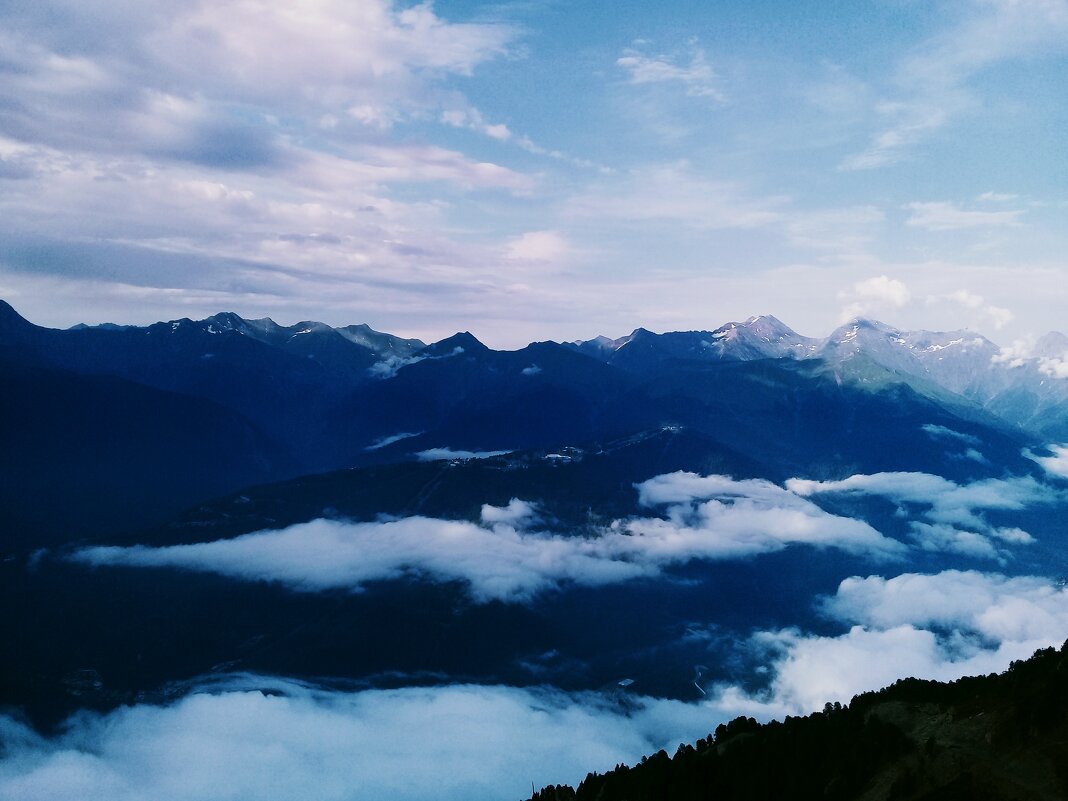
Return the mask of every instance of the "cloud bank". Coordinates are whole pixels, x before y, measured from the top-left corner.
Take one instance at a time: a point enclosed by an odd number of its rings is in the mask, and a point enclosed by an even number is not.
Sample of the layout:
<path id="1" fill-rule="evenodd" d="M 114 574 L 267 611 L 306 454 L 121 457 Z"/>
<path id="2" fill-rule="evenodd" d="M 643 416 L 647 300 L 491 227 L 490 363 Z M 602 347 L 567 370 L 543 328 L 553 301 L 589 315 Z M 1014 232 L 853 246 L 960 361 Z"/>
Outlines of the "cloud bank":
<path id="1" fill-rule="evenodd" d="M 755 714 L 778 716 L 811 712 L 829 701 L 847 702 L 857 693 L 878 689 L 906 676 L 944 681 L 1005 670 L 1013 660 L 1028 658 L 1036 649 L 1061 644 L 1068 635 L 1068 591 L 1050 579 L 1032 576 L 1011 578 L 997 574 L 952 570 L 932 575 L 906 574 L 889 579 L 877 576 L 847 578 L 833 595 L 819 603 L 828 618 L 851 626 L 847 632 L 834 636 L 818 636 L 791 629 L 757 632 L 749 645 L 770 655 L 772 680 L 764 693 L 749 693 L 731 686 L 716 688 L 717 702 L 731 708 L 748 708 Z"/>
<path id="2" fill-rule="evenodd" d="M 211 572 L 243 580 L 279 582 L 297 591 L 314 592 L 335 589 L 358 591 L 368 582 L 415 577 L 464 582 L 474 601 L 526 602 L 538 593 L 569 584 L 600 586 L 661 574 L 665 568 L 695 560 L 716 560 L 749 557 L 795 545 L 840 549 L 849 553 L 884 559 L 900 556 L 905 546 L 883 536 L 863 522 L 829 514 L 804 498 L 766 481 L 674 473 L 638 485 L 640 501 L 647 506 L 667 505 L 665 518 L 638 518 L 618 522 L 589 536 L 567 536 L 530 529 L 537 521 L 532 504 L 514 498 L 507 507 L 482 506 L 481 524 L 419 517 L 360 523 L 320 519 L 278 530 L 261 531 L 226 540 L 164 547 L 90 547 L 75 552 L 73 559 L 95 566 L 168 567 Z"/>
<path id="3" fill-rule="evenodd" d="M 227 677 L 168 706 L 134 705 L 102 715 L 84 712 L 70 719 L 56 737 L 45 739 L 12 718 L 0 716 L 0 796 L 36 801 L 76 798 L 124 801 L 150 797 L 159 801 L 206 799 L 332 801 L 336 799 L 466 799 L 522 798 L 530 784 L 576 783 L 590 770 L 603 770 L 708 734 L 719 723 L 744 713 L 763 719 L 806 713 L 907 676 L 945 680 L 1006 669 L 1011 661 L 1062 641 L 1068 631 L 1068 591 L 1045 578 L 948 571 L 937 574 L 847 578 L 821 606 L 828 618 L 851 627 L 838 636 L 815 636 L 792 629 L 758 632 L 742 646 L 763 651 L 772 678 L 765 692 L 749 693 L 736 686 L 715 686 L 700 704 L 621 694 L 565 693 L 547 688 L 464 685 L 351 692 L 327 690 L 288 680 L 249 676 Z M 525 516 L 529 509 L 515 503 L 510 514 Z"/>
<path id="4" fill-rule="evenodd" d="M 626 709 L 595 695 L 567 695 L 552 690 L 483 686 L 454 686 L 342 693 L 310 689 L 295 682 L 260 680 L 272 693 L 232 690 L 218 694 L 195 693 L 168 707 L 141 705 L 121 708 L 103 717 L 86 712 L 70 720 L 61 736 L 46 740 L 12 719 L 0 715 L 0 742 L 6 754 L 0 765 L 0 796 L 28 801 L 57 801 L 74 798 L 98 801 L 202 801 L 270 799 L 277 801 L 422 801 L 428 799 L 475 801 L 525 797 L 531 784 L 576 783 L 591 769 L 608 770 L 620 762 L 634 763 L 643 754 L 707 735 L 723 719 L 710 710 L 672 701 L 638 699 Z"/>
<path id="5" fill-rule="evenodd" d="M 1063 494 L 1029 476 L 1001 479 L 985 479 L 961 486 L 937 475 L 914 472 L 889 472 L 869 475 L 855 475 L 839 481 L 817 481 L 795 478 L 786 482 L 787 488 L 801 496 L 825 494 L 868 495 L 884 497 L 899 505 L 904 513 L 909 505 L 921 507 L 920 513 L 926 520 L 911 522 L 912 537 L 922 549 L 937 551 L 949 551 L 977 557 L 1001 558 L 1003 554 L 997 543 L 1025 544 L 1032 541 L 1031 536 L 1017 528 L 993 526 L 981 514 L 986 510 L 1017 511 L 1036 505 L 1057 503 Z"/>

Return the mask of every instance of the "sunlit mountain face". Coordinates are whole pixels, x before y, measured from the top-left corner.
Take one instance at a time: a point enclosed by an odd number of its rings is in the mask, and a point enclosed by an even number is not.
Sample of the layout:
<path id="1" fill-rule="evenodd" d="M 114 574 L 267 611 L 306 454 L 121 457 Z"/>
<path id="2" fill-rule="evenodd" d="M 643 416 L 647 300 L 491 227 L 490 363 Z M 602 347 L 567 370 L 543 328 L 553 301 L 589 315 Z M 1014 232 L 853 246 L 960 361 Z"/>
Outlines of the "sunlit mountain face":
<path id="1" fill-rule="evenodd" d="M 755 317 L 718 328 L 493 350 L 465 332 L 429 345 L 356 326 L 245 320 L 231 313 L 146 326 L 37 327 L 4 305 L 0 339 L 5 380 L 3 478 L 3 638 L 9 654 L 0 687 L 6 755 L 0 781 L 17 793 L 124 797 L 164 788 L 164 797 L 208 797 L 222 783 L 234 797 L 424 797 L 436 785 L 447 798 L 522 797 L 529 787 L 567 782 L 703 736 L 738 714 L 768 720 L 811 712 L 907 676 L 944 680 L 1002 670 L 1068 633 L 1067 447 L 1059 440 L 1068 381 L 1057 375 L 1059 334 L 1046 336 L 1049 351 L 1018 359 L 977 333 L 906 331 L 858 318 L 821 339 L 802 337 L 774 317 Z"/>

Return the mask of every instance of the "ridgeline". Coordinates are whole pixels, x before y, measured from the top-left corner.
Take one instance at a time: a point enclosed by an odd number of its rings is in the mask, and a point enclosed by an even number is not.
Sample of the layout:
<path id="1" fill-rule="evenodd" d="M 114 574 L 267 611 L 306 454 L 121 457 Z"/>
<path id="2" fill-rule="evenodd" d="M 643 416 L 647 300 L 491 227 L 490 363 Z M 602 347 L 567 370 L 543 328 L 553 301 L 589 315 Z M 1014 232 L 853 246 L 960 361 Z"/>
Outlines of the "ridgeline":
<path id="1" fill-rule="evenodd" d="M 693 745 L 681 745 L 672 758 L 663 750 L 632 767 L 621 765 L 603 775 L 590 773 L 577 789 L 566 786 L 546 787 L 532 796 L 531 801 L 764 801 L 775 799 L 837 801 L 980 801 L 1068 799 L 1068 642 L 1058 651 L 1053 648 L 1038 651 L 1030 660 L 1014 662 L 1004 674 L 959 679 L 950 684 L 906 678 L 881 691 L 859 695 L 847 706 L 827 705 L 823 712 L 761 724 L 750 718 L 738 718 Z"/>

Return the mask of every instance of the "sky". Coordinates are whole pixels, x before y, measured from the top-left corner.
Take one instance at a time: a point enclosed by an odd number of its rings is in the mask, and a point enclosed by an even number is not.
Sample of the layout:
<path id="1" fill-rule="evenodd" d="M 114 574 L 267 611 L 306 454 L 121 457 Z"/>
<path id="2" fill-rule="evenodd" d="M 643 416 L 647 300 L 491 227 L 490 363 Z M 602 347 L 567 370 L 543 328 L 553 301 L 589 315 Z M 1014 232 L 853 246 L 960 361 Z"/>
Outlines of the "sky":
<path id="1" fill-rule="evenodd" d="M 772 313 L 805 335 L 821 336 L 856 315 L 909 328 L 977 330 L 1006 345 L 1066 327 L 1059 313 L 1068 303 L 1068 0 L 911 0 L 665 3 L 444 0 L 420 5 L 379 0 L 240 0 L 0 0 L 0 296 L 37 324 L 62 327 L 81 322 L 147 323 L 232 310 L 247 317 L 356 323 L 431 341 L 465 329 L 496 347 L 652 330 L 709 329 L 756 314 Z"/>

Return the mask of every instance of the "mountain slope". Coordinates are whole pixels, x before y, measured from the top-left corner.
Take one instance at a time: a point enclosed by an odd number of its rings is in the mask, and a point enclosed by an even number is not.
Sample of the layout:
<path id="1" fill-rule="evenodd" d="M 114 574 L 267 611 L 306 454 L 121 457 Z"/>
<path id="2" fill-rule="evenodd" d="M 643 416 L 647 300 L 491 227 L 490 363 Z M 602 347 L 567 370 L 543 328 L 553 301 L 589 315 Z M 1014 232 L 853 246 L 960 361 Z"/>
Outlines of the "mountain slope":
<path id="1" fill-rule="evenodd" d="M 32 367 L 0 358 L 4 389 L 0 397 L 0 529 L 4 547 L 45 545 L 56 541 L 138 528 L 169 517 L 192 503 L 251 484 L 291 475 L 294 467 L 285 452 L 246 419 L 210 401 L 162 391 L 109 376 L 85 376 L 61 370 Z"/>
<path id="2" fill-rule="evenodd" d="M 907 678 L 882 691 L 857 696 L 847 708 L 828 705 L 824 712 L 762 725 L 740 717 L 693 746 L 681 746 L 672 759 L 663 750 L 633 767 L 620 766 L 605 775 L 590 774 L 576 790 L 566 786 L 548 787 L 533 795 L 531 801 L 650 801 L 668 798 L 683 801 L 712 798 L 736 801 L 779 798 L 881 801 L 964 801 L 1057 800 L 1068 797 L 1068 642 L 1058 651 L 1045 649 L 1000 675 L 963 679 L 947 684 Z"/>

